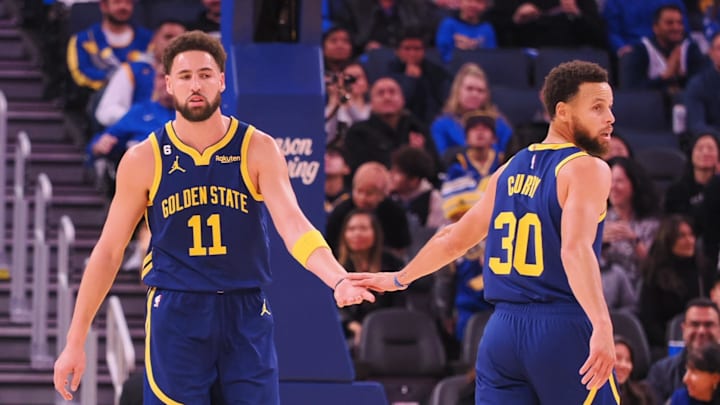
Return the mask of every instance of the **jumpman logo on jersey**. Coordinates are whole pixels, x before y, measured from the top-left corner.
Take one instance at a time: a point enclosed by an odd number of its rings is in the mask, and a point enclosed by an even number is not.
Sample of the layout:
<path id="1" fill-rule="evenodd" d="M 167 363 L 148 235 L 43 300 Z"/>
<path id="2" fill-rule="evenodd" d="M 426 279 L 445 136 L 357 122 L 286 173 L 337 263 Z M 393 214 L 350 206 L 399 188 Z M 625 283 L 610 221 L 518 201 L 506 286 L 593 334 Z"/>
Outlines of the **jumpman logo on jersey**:
<path id="1" fill-rule="evenodd" d="M 169 171 L 168 170 L 168 174 L 171 174 L 175 172 L 175 171 L 179 171 L 185 174 L 186 170 L 179 166 L 179 156 L 176 155 L 175 159 Z"/>
<path id="2" fill-rule="evenodd" d="M 272 315 L 270 311 L 268 310 L 266 301 L 264 298 L 260 316 L 268 315 Z"/>

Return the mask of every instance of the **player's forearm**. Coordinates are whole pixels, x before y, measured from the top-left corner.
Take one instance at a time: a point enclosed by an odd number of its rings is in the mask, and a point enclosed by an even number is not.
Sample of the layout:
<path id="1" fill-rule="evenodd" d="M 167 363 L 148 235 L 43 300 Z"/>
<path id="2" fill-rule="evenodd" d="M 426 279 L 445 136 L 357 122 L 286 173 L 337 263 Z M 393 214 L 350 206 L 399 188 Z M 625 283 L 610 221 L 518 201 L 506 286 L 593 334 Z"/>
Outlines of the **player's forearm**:
<path id="1" fill-rule="evenodd" d="M 591 247 L 577 246 L 564 246 L 561 253 L 563 265 L 565 269 L 570 287 L 579 303 L 588 317 L 594 329 L 601 328 L 612 327 L 606 302 L 603 295 L 601 280 L 597 260 Z"/>
<path id="2" fill-rule="evenodd" d="M 340 265 L 334 257 L 330 249 L 322 247 L 315 250 L 309 257 L 305 267 L 323 281 L 328 286 L 333 289 L 338 283 L 341 280 L 347 275 L 347 271 Z"/>
<path id="3" fill-rule="evenodd" d="M 397 280 L 401 283 L 407 285 L 420 278 L 432 273 L 445 266 L 465 253 L 473 245 L 468 245 L 468 238 L 462 238 L 457 232 L 453 232 L 454 225 L 450 225 L 437 232 L 429 241 L 397 276 Z"/>
<path id="4" fill-rule="evenodd" d="M 72 345 L 83 346 L 91 324 L 103 301 L 111 287 L 122 259 L 122 255 L 115 257 L 109 254 L 93 251 L 89 260 L 80 285 L 70 328 L 67 334 L 67 339 L 68 345 Z"/>
<path id="5" fill-rule="evenodd" d="M 310 271 L 323 281 L 327 285 L 333 289 L 348 272 L 337 262 L 322 234 L 306 221 L 297 224 L 293 227 L 287 226 L 281 230 L 281 236 L 285 233 L 284 241 L 290 253 L 302 266 Z"/>

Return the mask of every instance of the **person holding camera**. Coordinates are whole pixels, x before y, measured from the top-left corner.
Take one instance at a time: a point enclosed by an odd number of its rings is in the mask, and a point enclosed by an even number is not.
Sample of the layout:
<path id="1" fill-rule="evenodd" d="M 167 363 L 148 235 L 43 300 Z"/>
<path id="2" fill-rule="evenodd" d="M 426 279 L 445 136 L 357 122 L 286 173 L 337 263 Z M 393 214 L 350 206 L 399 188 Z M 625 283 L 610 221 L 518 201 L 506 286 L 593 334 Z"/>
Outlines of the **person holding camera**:
<path id="1" fill-rule="evenodd" d="M 325 109 L 325 120 L 326 140 L 327 144 L 342 146 L 344 136 L 347 130 L 353 123 L 366 120 L 370 117 L 370 105 L 368 101 L 368 81 L 363 67 L 358 62 L 352 62 L 340 73 L 326 76 L 327 102 Z"/>

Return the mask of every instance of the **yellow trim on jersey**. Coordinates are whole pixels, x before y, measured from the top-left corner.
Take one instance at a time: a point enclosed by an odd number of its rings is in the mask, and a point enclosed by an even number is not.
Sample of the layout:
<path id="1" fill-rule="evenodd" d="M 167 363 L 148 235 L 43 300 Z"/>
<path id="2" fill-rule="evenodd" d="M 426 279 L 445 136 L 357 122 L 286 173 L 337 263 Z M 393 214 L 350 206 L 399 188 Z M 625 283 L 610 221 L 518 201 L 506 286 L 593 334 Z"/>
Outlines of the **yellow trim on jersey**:
<path id="1" fill-rule="evenodd" d="M 76 84 L 82 87 L 88 87 L 94 90 L 98 90 L 103 86 L 105 82 L 101 80 L 94 80 L 85 75 L 80 69 L 79 64 L 79 58 L 77 48 L 77 35 L 73 35 L 70 39 L 67 49 L 67 64 L 72 77 Z M 97 53 L 97 46 L 94 42 L 82 44 L 87 51 L 88 47 L 92 48 L 94 45 L 95 53 Z M 93 54 L 92 49 L 88 51 Z"/>
<path id="2" fill-rule="evenodd" d="M 589 156 L 586 152 L 580 151 L 568 156 L 558 163 L 555 169 L 555 176 L 557 176 L 560 170 L 570 161 L 576 158 L 584 156 Z"/>
<path id="3" fill-rule="evenodd" d="M 158 140 L 156 135 L 153 131 L 148 137 L 152 146 L 153 151 L 154 163 L 154 168 L 153 181 L 151 186 L 149 190 L 147 206 L 152 206 L 155 197 L 161 180 L 162 174 L 162 159 L 159 146 Z"/>
<path id="4" fill-rule="evenodd" d="M 458 162 L 464 170 L 467 170 L 468 169 L 468 165 L 467 161 L 462 153 L 458 153 L 456 156 L 456 158 Z"/>
<path id="5" fill-rule="evenodd" d="M 617 404 L 620 405 L 621 401 L 618 389 L 613 375 L 611 373 L 609 380 L 610 385 L 613 396 Z"/>
<path id="6" fill-rule="evenodd" d="M 152 258 L 152 254 L 151 252 L 147 254 L 143 260 L 143 264 L 142 262 L 143 267 L 147 266 L 151 262 Z"/>
<path id="7" fill-rule="evenodd" d="M 121 68 L 126 72 L 127 76 L 129 79 L 133 88 L 135 87 L 135 77 L 133 72 L 128 62 L 121 64 Z"/>
<path id="8" fill-rule="evenodd" d="M 597 389 L 595 388 L 596 389 L 591 389 L 588 394 L 588 395 L 583 403 L 583 405 L 591 405 L 597 393 Z"/>
<path id="9" fill-rule="evenodd" d="M 613 397 L 618 405 L 620 405 L 620 398 L 618 390 L 616 384 L 614 380 L 614 376 L 611 374 L 608 382 L 610 386 Z M 582 405 L 591 405 L 597 393 L 598 389 L 591 389 L 588 395 Z"/>
<path id="10" fill-rule="evenodd" d="M 145 257 L 143 261 L 141 273 L 141 280 L 151 271 L 153 267 L 152 260 L 152 251 L 150 251 Z"/>
<path id="11" fill-rule="evenodd" d="M 230 117 L 231 121 L 228 129 L 224 136 L 216 143 L 208 147 L 201 153 L 194 148 L 183 143 L 179 138 L 175 132 L 171 121 L 166 124 L 165 128 L 172 143 L 181 151 L 187 154 L 193 159 L 196 166 L 205 166 L 209 165 L 212 156 L 219 150 L 228 144 L 232 139 L 235 134 L 238 127 L 238 122 L 234 117 Z"/>
<path id="12" fill-rule="evenodd" d="M 607 213 L 607 207 L 600 216 L 598 220 L 598 223 L 602 222 L 606 217 Z"/>
<path id="13" fill-rule="evenodd" d="M 538 144 L 533 144 L 528 147 L 530 151 L 553 150 L 558 150 L 570 147 L 577 146 L 572 143 L 536 143 Z"/>
<path id="14" fill-rule="evenodd" d="M 263 201 L 264 199 L 262 195 L 257 190 L 249 174 L 248 161 L 248 156 L 250 141 L 255 130 L 253 126 L 249 125 L 245 133 L 241 148 L 241 155 L 240 168 L 243 181 L 248 190 L 255 201 Z"/>
<path id="15" fill-rule="evenodd" d="M 150 329 L 152 308 L 152 304 L 156 291 L 156 287 L 151 287 L 148 293 L 146 305 L 146 317 L 145 330 L 146 334 L 145 349 L 145 362 L 146 376 L 151 389 L 155 396 L 165 404 L 172 405 L 181 405 L 183 404 L 168 397 L 160 388 L 154 379 L 152 368 L 150 353 Z"/>
<path id="16" fill-rule="evenodd" d="M 151 271 L 153 267 L 152 262 L 151 262 L 144 266 L 143 267 L 141 274 L 141 280 L 143 280 L 146 275 Z"/>

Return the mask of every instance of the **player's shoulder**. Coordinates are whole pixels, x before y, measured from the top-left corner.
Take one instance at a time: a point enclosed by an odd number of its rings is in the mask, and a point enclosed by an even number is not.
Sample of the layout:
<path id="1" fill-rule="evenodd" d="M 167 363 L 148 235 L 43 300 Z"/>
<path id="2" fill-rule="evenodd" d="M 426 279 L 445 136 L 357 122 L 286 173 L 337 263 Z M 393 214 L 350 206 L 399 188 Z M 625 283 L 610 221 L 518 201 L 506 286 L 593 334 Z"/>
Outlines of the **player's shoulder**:
<path id="1" fill-rule="evenodd" d="M 599 189 L 604 189 L 610 186 L 611 178 L 611 172 L 607 163 L 603 160 L 597 157 L 584 153 L 564 163 L 563 167 L 558 167 L 556 174 L 559 184 L 573 185 L 582 187 L 587 186 L 596 187 Z"/>
<path id="2" fill-rule="evenodd" d="M 124 162 L 128 165 L 144 167 L 150 167 L 154 166 L 155 152 L 157 141 L 156 133 L 154 131 L 145 139 L 129 148 L 123 156 L 120 162 Z"/>
<path id="3" fill-rule="evenodd" d="M 598 157 L 591 155 L 582 151 L 570 156 L 570 158 L 562 162 L 562 166 L 558 167 L 558 174 L 565 172 L 570 172 L 573 174 L 585 174 L 583 173 L 591 174 L 596 173 L 600 175 L 605 173 L 610 174 L 610 169 L 607 162 Z"/>
<path id="4" fill-rule="evenodd" d="M 247 132 L 244 136 L 251 136 L 249 147 L 251 153 L 260 153 L 273 151 L 279 149 L 276 140 L 269 134 L 251 125 L 247 124 Z"/>

